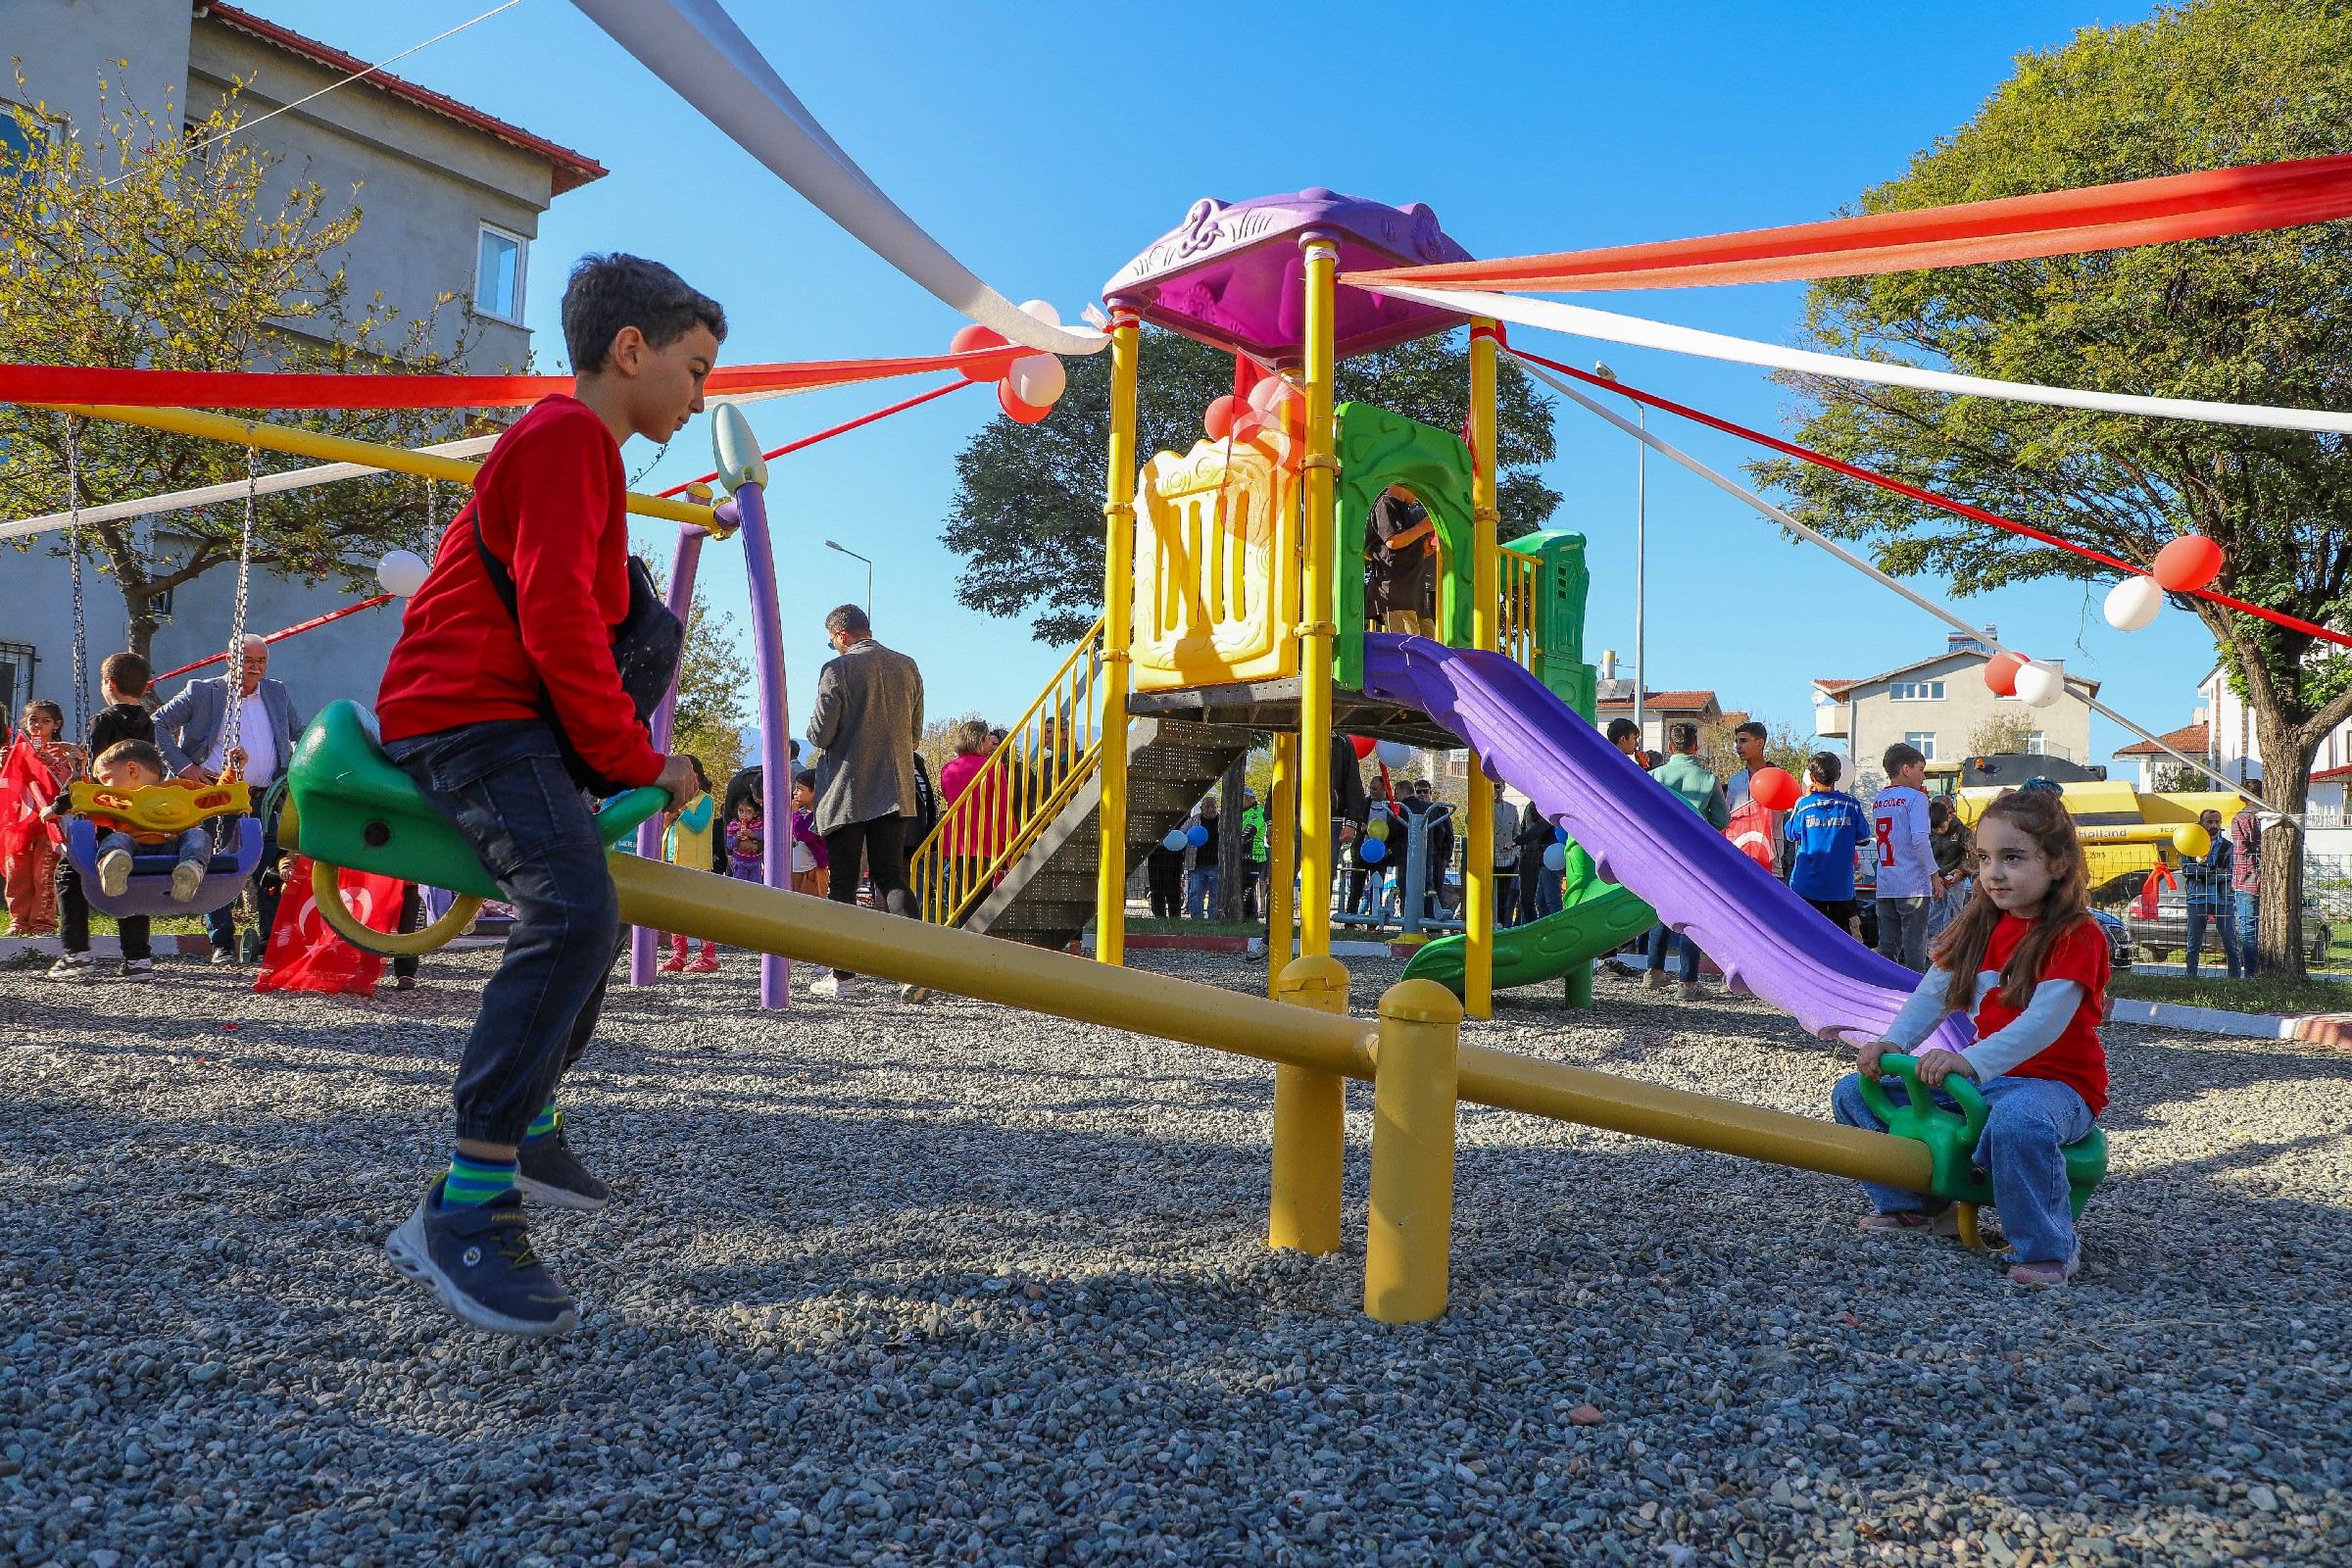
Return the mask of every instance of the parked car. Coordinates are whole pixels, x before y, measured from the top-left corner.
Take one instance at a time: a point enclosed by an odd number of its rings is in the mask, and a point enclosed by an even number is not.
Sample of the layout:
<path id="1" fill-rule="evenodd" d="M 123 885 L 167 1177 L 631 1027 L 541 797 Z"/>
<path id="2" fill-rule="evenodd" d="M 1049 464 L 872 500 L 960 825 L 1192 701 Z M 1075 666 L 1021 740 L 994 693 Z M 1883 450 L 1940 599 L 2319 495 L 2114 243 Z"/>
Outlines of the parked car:
<path id="1" fill-rule="evenodd" d="M 2108 943 L 2111 971 L 2129 971 L 2133 965 L 2133 946 L 2129 927 L 2123 918 L 2106 910 L 2093 909 L 2090 914 L 2099 925 Z"/>
<path id="2" fill-rule="evenodd" d="M 2177 954 L 2186 954 L 2186 903 L 2177 897 L 2160 900 L 2155 918 L 2142 918 L 2127 910 L 2124 920 L 2132 946 L 2146 950 L 2154 961 L 2164 962 Z M 2316 901 L 2307 899 L 2302 920 L 2301 941 L 2308 961 L 2317 962 L 2325 958 L 2332 940 L 2331 922 Z M 2217 963 L 2223 961 L 2219 937 L 2208 932 L 2205 947 L 2205 960 Z M 2226 912 L 2221 918 L 2234 918 Z"/>

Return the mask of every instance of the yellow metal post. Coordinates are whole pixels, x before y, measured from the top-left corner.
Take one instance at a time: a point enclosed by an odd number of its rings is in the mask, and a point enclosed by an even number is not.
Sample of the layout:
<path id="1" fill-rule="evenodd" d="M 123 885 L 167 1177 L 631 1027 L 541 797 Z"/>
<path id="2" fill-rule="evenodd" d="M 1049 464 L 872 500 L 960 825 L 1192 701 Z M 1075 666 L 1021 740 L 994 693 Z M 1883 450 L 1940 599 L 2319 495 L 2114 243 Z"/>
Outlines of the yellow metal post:
<path id="1" fill-rule="evenodd" d="M 1269 997 L 1281 999 L 1280 979 L 1293 955 L 1294 939 L 1298 772 L 1298 737 L 1288 732 L 1277 732 L 1273 738 L 1272 769 L 1267 806 L 1267 834 L 1269 858 L 1267 965 Z"/>
<path id="2" fill-rule="evenodd" d="M 1302 369 L 1306 427 L 1302 460 L 1302 587 L 1299 629 L 1299 773 L 1301 789 L 1298 858 L 1300 883 L 1299 947 L 1301 956 L 1329 955 L 1332 875 L 1331 763 L 1334 580 L 1334 485 L 1337 461 L 1334 449 L 1333 389 L 1336 346 L 1336 243 L 1327 236 L 1311 233 L 1304 237 Z"/>
<path id="3" fill-rule="evenodd" d="M 1375 1061 L 1375 1120 L 1371 1165 L 1364 1294 L 1366 1314 L 1387 1323 L 1420 1322 L 1443 1316 L 1446 1306 L 1458 1084 L 1458 1041 L 1462 1009 L 1449 991 L 1431 980 L 1409 980 L 1394 986 L 1382 997 Z"/>
<path id="4" fill-rule="evenodd" d="M 1344 1152 L 1344 1075 L 1287 1062 L 1277 1066 L 1273 1127 L 1269 1246 L 1316 1254 L 1335 1252 L 1340 1245 Z M 1337 959 L 1327 956 L 1300 956 L 1282 967 L 1276 985 L 1276 1001 L 1345 1017 L 1348 1009 L 1349 971 Z"/>
<path id="5" fill-rule="evenodd" d="M 1096 957 L 1104 964 L 1123 965 L 1128 809 L 1127 746 L 1133 578 L 1139 318 L 1132 310 L 1120 308 L 1112 314 L 1112 375 L 1105 504 L 1105 607 L 1101 682 L 1099 853 L 1096 921 Z"/>
<path id="6" fill-rule="evenodd" d="M 1473 471 L 1473 642 L 1476 649 L 1492 651 L 1498 647 L 1499 597 L 1498 521 L 1495 450 L 1495 324 L 1476 318 L 1471 325 L 1469 401 Z M 1494 796 L 1476 751 L 1469 754 L 1467 820 L 1464 874 L 1465 958 L 1463 1004 L 1469 1017 L 1491 1018 L 1494 916 L 1493 859 Z"/>

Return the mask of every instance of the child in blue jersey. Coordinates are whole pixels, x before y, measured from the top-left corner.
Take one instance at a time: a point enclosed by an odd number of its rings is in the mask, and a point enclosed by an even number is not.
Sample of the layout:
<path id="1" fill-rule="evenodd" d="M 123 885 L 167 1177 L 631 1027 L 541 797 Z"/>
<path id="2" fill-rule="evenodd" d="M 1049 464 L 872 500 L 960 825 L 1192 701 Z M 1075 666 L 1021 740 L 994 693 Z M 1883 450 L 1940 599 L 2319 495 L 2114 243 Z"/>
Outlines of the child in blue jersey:
<path id="1" fill-rule="evenodd" d="M 1787 832 L 1792 848 L 1788 885 L 1842 932 L 1852 933 L 1859 913 L 1855 896 L 1855 862 L 1857 848 L 1864 836 L 1867 817 L 1858 799 L 1836 788 L 1842 760 L 1837 754 L 1822 752 L 1811 758 L 1806 771 L 1812 787 L 1790 810 Z"/>

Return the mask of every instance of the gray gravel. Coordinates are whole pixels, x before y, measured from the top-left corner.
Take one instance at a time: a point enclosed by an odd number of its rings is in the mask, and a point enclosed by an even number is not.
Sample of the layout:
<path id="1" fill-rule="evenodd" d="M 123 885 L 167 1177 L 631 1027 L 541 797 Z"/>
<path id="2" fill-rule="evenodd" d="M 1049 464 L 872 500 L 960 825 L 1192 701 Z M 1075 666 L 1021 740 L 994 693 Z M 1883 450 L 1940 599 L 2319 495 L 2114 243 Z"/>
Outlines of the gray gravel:
<path id="1" fill-rule="evenodd" d="M 944 999 L 927 1010 L 877 992 L 762 1017 L 742 957 L 721 976 L 619 994 L 568 1100 L 578 1146 L 618 1190 L 606 1215 L 548 1214 L 537 1230 L 586 1304 L 575 1335 L 524 1348 L 462 1330 L 385 1265 L 379 1248 L 442 1154 L 448 1075 L 488 957 L 427 961 L 425 990 L 372 1002 L 250 996 L 231 976 L 172 960 L 155 986 L 64 993 L 22 971 L 0 980 L 0 1565 L 1091 1562 L 2180 1564 L 2352 1561 L 2346 1280 L 2352 1277 L 2352 1055 L 2116 1029 L 2116 1176 L 2088 1215 L 2086 1277 L 2064 1296 L 2026 1297 L 1956 1247 L 1857 1235 L 1849 1185 L 1476 1108 L 1464 1110 L 1452 1315 L 1440 1325 L 1389 1330 L 1358 1312 L 1368 1092 L 1351 1088 L 1348 1252 L 1312 1261 L 1262 1248 L 1270 1072 L 1242 1060 Z M 1526 991 L 1468 1038 L 1816 1114 L 1841 1062 L 1760 1003 L 1684 1004 L 1606 979 L 1591 1014 Z M 1202 979 L 1257 985 L 1240 958 L 1152 953 L 1144 961 Z M 1356 961 L 1359 1011 L 1397 965 Z"/>

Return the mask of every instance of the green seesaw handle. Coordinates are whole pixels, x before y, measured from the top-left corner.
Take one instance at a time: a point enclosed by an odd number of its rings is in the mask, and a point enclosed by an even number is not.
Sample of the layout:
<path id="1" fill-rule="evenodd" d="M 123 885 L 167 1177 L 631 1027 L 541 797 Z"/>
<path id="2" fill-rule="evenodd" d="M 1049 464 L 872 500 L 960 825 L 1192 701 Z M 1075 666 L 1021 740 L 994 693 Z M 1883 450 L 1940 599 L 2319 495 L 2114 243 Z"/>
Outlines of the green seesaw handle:
<path id="1" fill-rule="evenodd" d="M 1894 1075 L 1906 1087 L 1908 1103 L 1895 1105 L 1879 1081 L 1864 1076 L 1857 1081 L 1865 1104 L 1886 1125 L 1888 1133 L 1924 1143 L 1932 1152 L 1934 1191 L 1939 1196 L 1963 1201 L 1983 1201 L 1983 1183 L 1974 1176 L 1974 1152 L 1982 1139 L 1989 1112 L 1975 1083 L 1964 1074 L 1952 1073 L 1940 1087 L 1960 1105 L 1958 1112 L 1937 1104 L 1919 1078 L 1917 1057 L 1892 1052 L 1881 1056 L 1881 1071 Z"/>
<path id="2" fill-rule="evenodd" d="M 609 847 L 615 846 L 629 834 L 666 808 L 669 802 L 668 791 L 655 786 L 645 786 L 632 789 L 604 803 L 597 811 L 595 819 L 601 840 Z"/>

